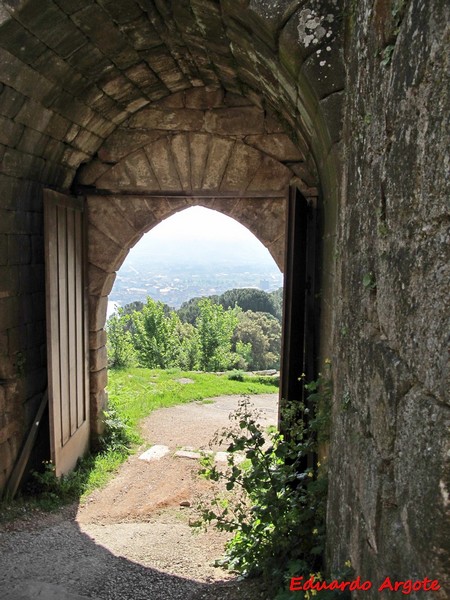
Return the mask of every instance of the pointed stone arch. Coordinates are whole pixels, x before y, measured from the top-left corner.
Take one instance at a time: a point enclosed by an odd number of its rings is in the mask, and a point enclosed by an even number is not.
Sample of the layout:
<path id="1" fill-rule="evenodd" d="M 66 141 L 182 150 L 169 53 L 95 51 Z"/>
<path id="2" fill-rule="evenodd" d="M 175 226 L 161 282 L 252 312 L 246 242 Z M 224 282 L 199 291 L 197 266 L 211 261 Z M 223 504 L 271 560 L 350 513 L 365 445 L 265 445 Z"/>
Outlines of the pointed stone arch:
<path id="1" fill-rule="evenodd" d="M 246 227 L 269 251 L 280 269 L 284 271 L 284 256 L 287 191 L 294 181 L 307 197 L 317 195 L 315 168 L 304 143 L 295 144 L 274 116 L 242 97 L 234 95 L 231 107 L 224 90 L 187 90 L 143 109 L 131 117 L 106 140 L 99 150 L 95 159 L 81 168 L 77 174 L 75 190 L 87 197 L 88 226 L 88 243 L 91 350 L 91 411 L 94 431 L 100 431 L 102 410 L 105 404 L 106 364 L 105 331 L 107 302 L 117 271 L 130 250 L 145 233 L 176 212 L 198 205 L 212 209 L 231 217 Z"/>

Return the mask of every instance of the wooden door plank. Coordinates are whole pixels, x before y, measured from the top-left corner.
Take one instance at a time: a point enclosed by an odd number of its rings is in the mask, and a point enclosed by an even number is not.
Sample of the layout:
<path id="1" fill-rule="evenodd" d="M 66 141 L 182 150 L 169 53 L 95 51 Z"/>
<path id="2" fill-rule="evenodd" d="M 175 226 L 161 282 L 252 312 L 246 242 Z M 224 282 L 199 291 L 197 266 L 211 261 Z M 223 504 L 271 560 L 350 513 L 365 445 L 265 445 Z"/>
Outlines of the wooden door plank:
<path id="1" fill-rule="evenodd" d="M 52 457 L 58 477 L 74 467 L 79 457 L 85 453 L 89 445 L 89 388 L 88 367 L 87 306 L 84 274 L 86 257 L 84 221 L 84 200 L 79 198 L 71 198 L 46 189 L 44 197 L 45 217 L 47 304 L 49 395 Z"/>
<path id="2" fill-rule="evenodd" d="M 48 198 L 44 205 L 45 260 L 46 264 L 46 313 L 48 380 L 48 388 L 49 398 L 60 398 L 61 394 L 59 347 L 58 317 L 59 311 L 59 297 L 58 280 L 55 276 L 58 270 L 58 234 L 56 205 Z M 59 449 L 61 436 L 61 409 L 59 401 L 50 403 L 49 407 L 50 417 L 50 442 L 52 458 L 55 462 Z"/>
<path id="3" fill-rule="evenodd" d="M 70 399 L 69 380 L 68 376 L 69 370 L 69 356 L 68 352 L 69 340 L 69 329 L 68 324 L 69 320 L 68 307 L 67 252 L 67 222 L 66 211 L 64 207 L 57 206 L 58 232 L 58 271 L 59 293 L 59 326 L 60 348 L 61 395 L 60 397 L 61 413 L 61 445 L 64 446 L 70 438 L 70 407 L 69 403 Z"/>
<path id="4" fill-rule="evenodd" d="M 76 362 L 77 366 L 76 377 L 77 403 L 77 425 L 78 429 L 82 425 L 86 418 L 85 413 L 85 397 L 84 380 L 85 376 L 84 371 L 84 342 L 83 319 L 83 280 L 82 276 L 83 260 L 82 212 L 76 211 L 75 214 L 75 277 L 75 322 L 76 326 L 75 330 Z"/>
<path id="5" fill-rule="evenodd" d="M 75 304 L 76 300 L 75 295 L 75 221 L 73 209 L 67 209 L 66 213 L 67 217 L 67 227 L 66 231 L 67 243 L 67 286 L 68 300 L 67 304 L 68 322 L 68 385 L 70 436 L 73 436 L 77 428 L 77 407 L 76 372 L 77 368 L 76 359 L 76 317 Z"/>

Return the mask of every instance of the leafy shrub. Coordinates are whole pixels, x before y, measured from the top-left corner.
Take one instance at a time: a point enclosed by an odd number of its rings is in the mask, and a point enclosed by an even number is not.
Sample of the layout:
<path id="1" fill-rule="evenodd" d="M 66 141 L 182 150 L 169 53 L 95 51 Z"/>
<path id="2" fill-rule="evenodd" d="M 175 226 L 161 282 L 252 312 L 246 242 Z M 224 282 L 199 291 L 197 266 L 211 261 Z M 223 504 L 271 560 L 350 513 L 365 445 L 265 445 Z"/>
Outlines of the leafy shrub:
<path id="1" fill-rule="evenodd" d="M 199 505 L 200 519 L 199 524 L 213 524 L 221 531 L 233 532 L 234 536 L 227 544 L 222 565 L 245 576 L 261 576 L 273 597 L 282 598 L 284 585 L 292 575 L 308 577 L 322 567 L 325 538 L 325 511 L 327 487 L 326 475 L 319 465 L 306 467 L 317 450 L 317 428 L 323 426 L 323 420 L 312 418 L 308 421 L 298 418 L 299 406 L 293 404 L 282 409 L 282 420 L 289 435 L 285 437 L 278 431 L 265 431 L 258 421 L 258 415 L 250 405 L 247 397 L 239 402 L 238 409 L 230 416 L 232 426 L 217 433 L 211 444 L 227 444 L 228 466 L 225 471 L 215 465 L 210 454 L 202 459 L 201 475 L 212 481 L 225 483 L 225 489 L 233 494 L 217 495 L 212 501 Z M 299 410 L 305 415 L 309 409 L 302 405 Z"/>
<path id="2" fill-rule="evenodd" d="M 227 378 L 230 380 L 243 382 L 245 378 L 245 375 L 243 371 L 234 369 L 236 370 L 234 370 L 227 374 Z"/>

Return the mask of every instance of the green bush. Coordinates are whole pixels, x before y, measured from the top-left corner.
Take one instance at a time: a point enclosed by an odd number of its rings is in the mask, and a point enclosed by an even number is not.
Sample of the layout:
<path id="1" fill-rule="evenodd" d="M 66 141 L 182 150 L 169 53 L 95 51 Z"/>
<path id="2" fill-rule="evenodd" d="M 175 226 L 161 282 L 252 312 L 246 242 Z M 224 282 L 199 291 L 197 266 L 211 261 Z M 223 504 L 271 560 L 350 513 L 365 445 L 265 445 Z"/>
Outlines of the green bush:
<path id="1" fill-rule="evenodd" d="M 245 378 L 245 375 L 243 371 L 235 369 L 227 374 L 227 378 L 230 380 L 243 382 Z"/>
<path id="2" fill-rule="evenodd" d="M 239 407 L 230 417 L 233 426 L 216 434 L 211 444 L 226 444 L 229 455 L 227 470 L 218 468 L 209 454 L 203 458 L 200 474 L 210 480 L 224 483 L 228 495 L 217 495 L 212 501 L 199 505 L 200 520 L 198 524 L 213 524 L 220 530 L 234 533 L 234 537 L 227 544 L 222 565 L 244 576 L 261 576 L 273 598 L 284 598 L 286 583 L 291 576 L 309 576 L 322 568 L 325 537 L 325 512 L 327 488 L 326 472 L 319 465 L 306 467 L 317 452 L 318 429 L 324 426 L 323 414 L 318 417 L 305 418 L 310 409 L 302 405 L 294 404 L 282 407 L 282 421 L 289 436 L 283 436 L 279 431 L 265 430 L 258 422 L 258 417 L 247 398 L 239 402 Z M 317 382 L 308 384 L 317 404 L 321 404 L 324 399 L 318 397 L 318 389 L 326 378 L 321 376 Z M 330 384 L 323 387 L 325 395 L 332 389 Z M 316 597 L 330 598 L 330 594 Z M 297 598 L 308 597 L 296 594 Z"/>

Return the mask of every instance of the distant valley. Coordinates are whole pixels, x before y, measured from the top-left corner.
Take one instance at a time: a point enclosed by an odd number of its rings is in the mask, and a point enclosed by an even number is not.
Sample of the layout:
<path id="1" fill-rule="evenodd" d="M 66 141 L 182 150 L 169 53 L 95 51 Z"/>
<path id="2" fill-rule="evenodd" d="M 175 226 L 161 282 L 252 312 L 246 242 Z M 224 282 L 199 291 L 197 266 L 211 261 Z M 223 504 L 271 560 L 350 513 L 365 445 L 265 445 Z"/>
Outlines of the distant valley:
<path id="1" fill-rule="evenodd" d="M 283 276 L 266 249 L 241 241 L 228 244 L 204 240 L 194 243 L 179 245 L 162 240 L 151 240 L 144 246 L 137 246 L 131 251 L 117 275 L 115 283 L 109 298 L 108 314 L 112 313 L 115 305 L 123 306 L 137 300 L 145 302 L 147 296 L 160 300 L 174 308 L 179 308 L 182 303 L 194 297 L 220 294 L 227 290 L 235 288 L 254 287 L 268 292 L 276 290 L 283 285 Z"/>

